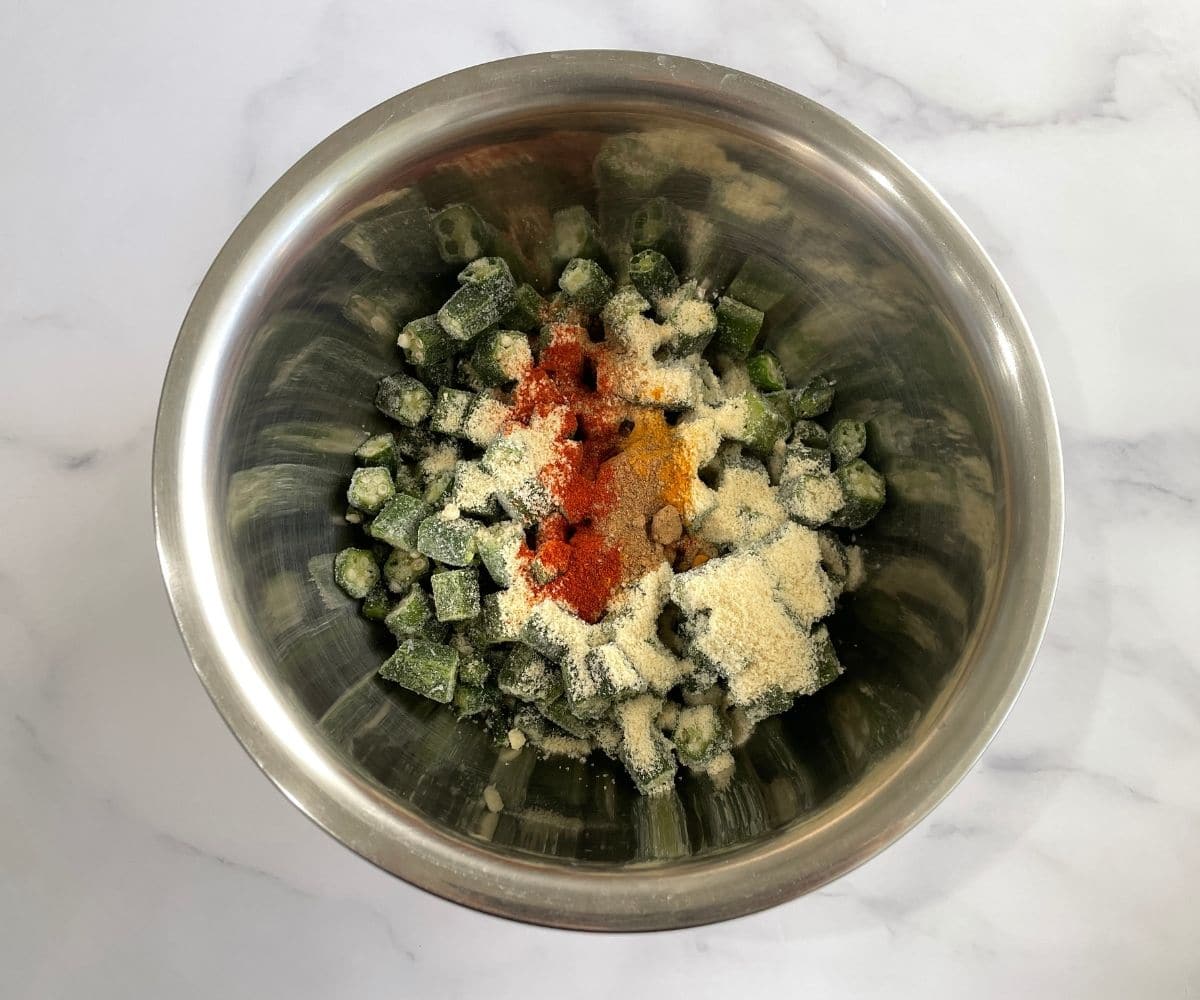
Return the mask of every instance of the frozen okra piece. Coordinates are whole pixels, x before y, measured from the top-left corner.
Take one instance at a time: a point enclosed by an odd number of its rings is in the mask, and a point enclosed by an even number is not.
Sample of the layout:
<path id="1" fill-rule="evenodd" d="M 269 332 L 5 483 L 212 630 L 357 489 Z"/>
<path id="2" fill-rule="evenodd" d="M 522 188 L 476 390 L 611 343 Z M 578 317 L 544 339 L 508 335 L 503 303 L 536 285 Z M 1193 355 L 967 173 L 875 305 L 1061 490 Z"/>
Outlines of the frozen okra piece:
<path id="1" fill-rule="evenodd" d="M 810 447 L 828 450 L 830 446 L 830 440 L 829 433 L 819 424 L 812 420 L 800 419 L 795 422 L 792 429 L 791 443 L 801 444 Z"/>
<path id="2" fill-rule="evenodd" d="M 828 523 L 843 506 L 844 501 L 843 492 L 836 477 L 828 472 L 816 472 L 782 480 L 778 490 L 778 501 L 792 519 L 809 528 L 818 528 Z"/>
<path id="3" fill-rule="evenodd" d="M 399 599 L 384 619 L 385 625 L 398 639 L 413 636 L 429 637 L 435 626 L 435 616 L 433 604 L 428 594 L 417 584 L 413 584 L 405 595 Z"/>
<path id="4" fill-rule="evenodd" d="M 437 313 L 438 323 L 449 336 L 458 341 L 469 341 L 498 322 L 513 304 L 515 286 L 510 273 L 497 271 L 477 280 L 468 280 L 457 289 Z"/>
<path id="5" fill-rule="evenodd" d="M 351 506 L 366 513 L 377 513 L 395 495 L 395 487 L 391 471 L 387 468 L 379 466 L 370 466 L 357 469 L 353 472 L 347 492 L 347 499 Z"/>
<path id="6" fill-rule="evenodd" d="M 886 488 L 884 478 L 864 460 L 859 458 L 838 468 L 834 474 L 844 497 L 844 503 L 840 510 L 830 519 L 830 523 L 837 527 L 856 529 L 863 527 L 881 510 L 886 498 Z"/>
<path id="7" fill-rule="evenodd" d="M 367 530 L 372 537 L 399 549 L 412 550 L 416 547 L 417 529 L 421 521 L 429 515 L 429 509 L 422 501 L 410 495 L 401 493 L 396 495 L 386 503 Z"/>
<path id="8" fill-rule="evenodd" d="M 452 356 L 460 346 L 458 342 L 447 336 L 440 326 L 435 315 L 429 315 L 412 320 L 404 326 L 397 337 L 397 346 L 404 351 L 408 361 L 416 367 L 427 368 Z"/>
<path id="9" fill-rule="evenodd" d="M 516 521 L 505 521 L 478 529 L 475 540 L 477 552 L 493 581 L 501 587 L 507 587 L 512 584 L 517 555 L 524 540 L 524 530 Z"/>
<path id="10" fill-rule="evenodd" d="M 447 517 L 441 511 L 422 520 L 418 526 L 416 547 L 419 552 L 433 560 L 452 566 L 461 567 L 471 563 L 475 554 L 475 534 L 482 525 L 477 520 L 461 517 Z"/>
<path id="11" fill-rule="evenodd" d="M 499 505 L 495 497 L 495 482 L 491 475 L 482 469 L 478 461 L 461 461 L 456 464 L 453 483 L 449 493 L 449 502 L 458 508 L 461 513 L 481 517 L 494 518 L 499 512 Z"/>
<path id="12" fill-rule="evenodd" d="M 581 664 L 590 645 L 589 638 L 591 627 L 572 612 L 551 600 L 544 600 L 533 607 L 522 628 L 520 640 L 556 664 L 561 664 L 571 657 L 577 658 Z"/>
<path id="13" fill-rule="evenodd" d="M 410 586 L 429 572 L 430 563 L 424 556 L 396 547 L 385 561 L 383 568 L 383 579 L 391 593 L 398 594 L 407 591 Z"/>
<path id="14" fill-rule="evenodd" d="M 629 265 L 629 279 L 641 295 L 653 305 L 674 293 L 679 285 L 679 280 L 672 265 L 665 255 L 654 249 L 647 249 L 636 253 L 631 259 Z"/>
<path id="15" fill-rule="evenodd" d="M 457 636 L 454 644 L 460 654 L 458 677 L 460 683 L 481 686 L 485 684 L 491 674 L 492 666 L 484 656 L 474 650 L 470 643 L 466 641 L 460 642 Z"/>
<path id="16" fill-rule="evenodd" d="M 647 689 L 646 681 L 638 672 L 629 658 L 615 642 L 608 642 L 591 649 L 587 654 L 585 662 L 599 692 L 603 697 L 613 700 L 623 700 L 644 693 Z"/>
<path id="17" fill-rule="evenodd" d="M 553 230 L 551 259 L 556 268 L 560 268 L 573 258 L 599 259 L 603 251 L 598 236 L 598 225 L 588 210 L 582 205 L 575 205 L 554 212 L 552 222 Z"/>
<path id="18" fill-rule="evenodd" d="M 612 293 L 613 283 L 601 266 L 595 261 L 582 258 L 574 258 L 565 266 L 558 283 L 561 290 L 576 304 L 588 312 L 593 314 L 599 312 Z"/>
<path id="19" fill-rule="evenodd" d="M 474 393 L 443 386 L 438 389 L 437 395 L 430 412 L 429 423 L 430 429 L 438 433 L 455 436 L 461 432 L 467 411 L 474 399 Z"/>
<path id="20" fill-rule="evenodd" d="M 795 700 L 795 695 L 784 691 L 778 687 L 772 687 L 748 704 L 738 706 L 749 726 L 753 727 L 763 720 L 784 713 L 791 708 Z"/>
<path id="21" fill-rule="evenodd" d="M 572 712 L 571 707 L 565 699 L 560 698 L 548 703 L 539 703 L 537 707 L 544 717 L 562 730 L 579 739 L 590 739 L 591 727 L 588 722 L 580 718 Z"/>
<path id="22" fill-rule="evenodd" d="M 708 764 L 721 754 L 732 748 L 732 738 L 728 724 L 716 707 L 708 703 L 685 707 L 681 710 L 675 723 L 673 738 L 679 761 L 690 767 L 699 768 Z"/>
<path id="23" fill-rule="evenodd" d="M 369 594 L 379 580 L 380 571 L 373 553 L 365 549 L 357 548 L 347 548 L 337 553 L 334 563 L 334 579 L 338 586 L 349 596 L 355 599 L 363 599 Z"/>
<path id="24" fill-rule="evenodd" d="M 466 628 L 473 642 L 480 647 L 492 647 L 504 643 L 514 642 L 519 638 L 520 626 L 505 609 L 498 594 L 493 593 L 481 596 L 481 609 L 479 617 L 470 621 Z"/>
<path id="25" fill-rule="evenodd" d="M 745 360 L 750 354 L 761 330 L 764 317 L 763 312 L 728 295 L 719 297 L 716 309 L 718 325 L 715 337 L 716 348 L 736 360 Z"/>
<path id="26" fill-rule="evenodd" d="M 446 263 L 459 264 L 474 260 L 487 252 L 492 245 L 492 233 L 489 226 L 472 206 L 460 203 L 448 205 L 434 213 L 432 219 L 433 233 L 439 255 Z"/>
<path id="27" fill-rule="evenodd" d="M 505 328 L 528 333 L 540 325 L 545 302 L 541 295 L 530 284 L 522 283 L 514 289 L 512 304 L 499 320 Z"/>
<path id="28" fill-rule="evenodd" d="M 364 617 L 370 620 L 383 620 L 391 609 L 391 601 L 386 587 L 381 582 L 375 584 L 362 600 L 361 613 Z"/>
<path id="29" fill-rule="evenodd" d="M 674 203 L 661 196 L 648 200 L 631 215 L 629 226 L 629 241 L 633 251 L 656 250 L 670 259 L 681 260 L 685 222 L 682 212 Z"/>
<path id="30" fill-rule="evenodd" d="M 839 466 L 848 464 L 861 456 L 866 447 L 867 433 L 865 423 L 851 419 L 843 419 L 836 422 L 829 434 L 829 447 L 833 458 Z"/>
<path id="31" fill-rule="evenodd" d="M 747 361 L 747 370 L 751 383 L 758 389 L 765 392 L 777 391 L 785 389 L 787 384 L 785 375 L 781 364 L 778 358 L 773 352 L 764 350 L 756 353 L 749 357 Z"/>
<path id="32" fill-rule="evenodd" d="M 397 650 L 379 669 L 379 675 L 431 700 L 445 704 L 451 702 L 455 693 L 459 655 L 455 649 L 444 644 L 416 637 L 410 637 L 400 641 Z"/>
<path id="33" fill-rule="evenodd" d="M 361 466 L 377 466 L 392 469 L 395 463 L 397 456 L 395 437 L 390 433 L 371 435 L 355 450 L 355 458 Z"/>
<path id="34" fill-rule="evenodd" d="M 493 688 L 467 683 L 463 676 L 463 662 L 460 657 L 458 681 L 451 704 L 455 715 L 459 720 L 495 712 L 500 706 L 499 693 Z"/>
<path id="35" fill-rule="evenodd" d="M 666 319 L 666 324 L 671 333 L 670 353 L 675 356 L 686 356 L 703 352 L 715 335 L 717 328 L 717 320 L 714 310 L 709 303 L 695 297 L 688 297 L 677 303 Z"/>
<path id="36" fill-rule="evenodd" d="M 614 718 L 621 731 L 619 758 L 640 792 L 650 795 L 665 793 L 672 787 L 676 766 L 670 743 L 657 726 L 657 719 L 662 707 L 662 699 L 646 694 L 619 703 L 614 709 Z"/>
<path id="37" fill-rule="evenodd" d="M 520 378 L 532 365 L 532 354 L 527 336 L 519 331 L 500 329 L 482 335 L 476 342 L 470 360 L 471 367 L 481 385 L 489 387 L 502 385 Z"/>
<path id="38" fill-rule="evenodd" d="M 743 394 L 745 417 L 743 425 L 733 437 L 744 443 L 751 452 L 759 456 L 769 455 L 777 442 L 785 437 L 789 429 L 788 424 L 773 406 L 772 407 L 758 391 L 750 390 Z"/>
<path id="39" fill-rule="evenodd" d="M 442 622 L 463 621 L 478 616 L 480 612 L 480 594 L 477 570 L 467 568 L 433 573 L 430 579 L 436 618 Z"/>
<path id="40" fill-rule="evenodd" d="M 561 695 L 562 687 L 559 672 L 533 650 L 521 643 L 512 649 L 497 678 L 498 687 L 504 693 L 523 701 L 532 702 L 550 702 Z"/>
<path id="41" fill-rule="evenodd" d="M 789 390 L 795 419 L 810 419 L 828 412 L 834 400 L 834 387 L 832 381 L 825 376 L 819 375 L 813 378 L 801 389 Z"/>
<path id="42" fill-rule="evenodd" d="M 812 638 L 813 654 L 816 666 L 814 691 L 819 689 L 834 681 L 842 674 L 844 669 L 838 657 L 831 640 L 827 629 L 824 625 L 820 625 L 813 631 Z"/>
<path id="43" fill-rule="evenodd" d="M 427 387 L 415 378 L 402 373 L 396 373 L 381 379 L 378 384 L 375 400 L 376 407 L 386 415 L 407 426 L 416 426 L 426 417 L 432 405 L 432 395 Z"/>
<path id="44" fill-rule="evenodd" d="M 466 440 L 479 447 L 486 449 L 501 436 L 513 410 L 506 404 L 486 393 L 481 393 L 475 397 L 467 412 L 461 433 Z"/>

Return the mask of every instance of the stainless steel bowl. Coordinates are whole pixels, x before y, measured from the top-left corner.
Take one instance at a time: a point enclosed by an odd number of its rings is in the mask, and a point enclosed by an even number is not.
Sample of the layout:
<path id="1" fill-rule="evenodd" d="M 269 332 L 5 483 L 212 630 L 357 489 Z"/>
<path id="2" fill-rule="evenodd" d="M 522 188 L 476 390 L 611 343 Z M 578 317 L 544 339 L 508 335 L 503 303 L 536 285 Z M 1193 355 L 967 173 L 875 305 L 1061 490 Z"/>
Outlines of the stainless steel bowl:
<path id="1" fill-rule="evenodd" d="M 752 76 L 684 59 L 626 52 L 568 52 L 504 60 L 437 79 L 374 108 L 320 144 L 265 194 L 228 241 L 201 285 L 181 330 L 163 388 L 154 455 L 154 500 L 162 567 L 183 636 L 211 698 L 255 761 L 302 810 L 346 845 L 404 879 L 463 904 L 525 920 L 578 928 L 647 929 L 702 923 L 757 910 L 810 890 L 853 868 L 907 831 L 962 777 L 1000 725 L 1028 672 L 1046 622 L 1059 562 L 1063 510 L 1061 456 L 1050 396 L 1029 331 L 1000 276 L 949 207 L 888 151 L 821 106 Z M 769 310 L 769 341 L 796 377 L 823 370 L 838 379 L 840 412 L 870 421 L 873 461 L 889 476 L 891 503 L 864 535 L 870 578 L 833 627 L 848 673 L 838 683 L 761 728 L 738 754 L 735 780 L 721 793 L 704 779 L 683 779 L 672 797 L 644 800 L 603 759 L 584 764 L 499 757 L 475 728 L 372 677 L 384 650 L 376 633 L 331 586 L 331 555 L 350 540 L 342 496 L 353 446 L 378 420 L 371 404 L 374 381 L 396 364 L 390 336 L 371 337 L 342 319 L 341 305 L 364 266 L 338 242 L 348 220 L 385 191 L 416 184 L 432 205 L 468 200 L 485 214 L 534 276 L 550 277 L 544 248 L 551 209 L 582 201 L 614 235 L 641 199 L 663 193 L 693 220 L 686 252 L 693 267 L 722 282 L 749 257 L 788 274 L 787 293 Z M 507 808 L 490 815 L 480 793 L 498 784 Z"/>

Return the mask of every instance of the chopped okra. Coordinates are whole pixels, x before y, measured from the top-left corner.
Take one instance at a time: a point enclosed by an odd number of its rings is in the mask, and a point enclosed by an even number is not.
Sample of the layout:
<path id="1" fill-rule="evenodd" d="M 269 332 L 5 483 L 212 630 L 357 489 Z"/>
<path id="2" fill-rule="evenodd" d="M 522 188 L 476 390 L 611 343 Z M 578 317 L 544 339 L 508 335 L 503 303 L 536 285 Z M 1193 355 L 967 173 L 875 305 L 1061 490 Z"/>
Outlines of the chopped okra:
<path id="1" fill-rule="evenodd" d="M 722 295 L 709 275 L 677 272 L 685 245 L 695 260 L 694 218 L 657 193 L 674 166 L 626 136 L 606 144 L 597 173 L 633 211 L 600 224 L 579 204 L 555 212 L 547 255 L 560 263 L 558 291 L 515 282 L 513 268 L 538 274 L 541 265 L 500 256 L 506 241 L 470 205 L 454 204 L 432 213 L 409 198 L 345 237 L 356 254 L 393 270 L 358 285 L 345 314 L 365 330 L 393 335 L 407 365 L 379 381 L 374 402 L 395 424 L 357 445 L 347 516 L 367 541 L 334 557 L 334 581 L 361 604 L 362 617 L 393 634 L 397 651 L 378 668 L 380 677 L 448 706 L 453 715 L 513 747 L 526 742 L 539 754 L 581 757 L 600 751 L 620 761 L 634 786 L 646 796 L 668 793 L 678 779 L 728 781 L 732 747 L 749 739 L 754 725 L 837 680 L 843 670 L 824 622 L 865 577 L 862 549 L 846 544 L 886 503 L 885 479 L 863 460 L 867 428 L 855 419 L 830 417 L 835 387 L 825 375 L 791 386 L 777 355 L 758 346 L 763 334 L 782 344 L 766 315 L 794 290 L 788 272 L 764 260 L 748 260 Z M 413 286 L 405 285 L 399 231 L 425 232 L 425 265 L 413 265 Z M 601 262 L 619 262 L 603 238 L 611 229 L 632 253 L 618 288 Z M 456 289 L 434 314 L 426 290 L 441 283 Z M 428 268 L 429 252 L 444 262 L 440 276 Z"/>

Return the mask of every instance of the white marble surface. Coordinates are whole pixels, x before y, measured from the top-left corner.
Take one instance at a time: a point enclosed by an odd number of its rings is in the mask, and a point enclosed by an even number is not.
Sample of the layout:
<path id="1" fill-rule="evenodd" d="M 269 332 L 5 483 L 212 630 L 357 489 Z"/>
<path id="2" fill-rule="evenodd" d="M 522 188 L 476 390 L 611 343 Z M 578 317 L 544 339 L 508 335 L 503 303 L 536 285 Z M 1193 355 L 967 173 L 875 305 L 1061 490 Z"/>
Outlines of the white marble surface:
<path id="1" fill-rule="evenodd" d="M 1193 0 L 882 2 L 579 4 L 569 24 L 560 3 L 463 1 L 432 15 L 427 5 L 329 1 L 78 4 L 44 0 L 0 11 L 0 78 L 6 107 L 0 193 L 0 492 L 7 515 L 0 545 L 0 961 L 5 995 L 24 997 L 608 997 L 650 978 L 680 996 L 735 995 L 1200 997 L 1200 573 L 1200 335 L 1200 9 Z M 243 213 L 287 166 L 335 127 L 392 93 L 456 67 L 521 52 L 584 46 L 670 50 L 751 70 L 820 99 L 887 142 L 935 184 L 986 244 L 1022 302 L 1045 359 L 1061 416 L 1070 496 L 1062 583 L 1047 641 L 1025 693 L 981 764 L 931 817 L 882 856 L 812 897 L 724 925 L 664 935 L 595 937 L 520 926 L 459 909 L 382 874 L 318 831 L 261 778 L 204 697 L 175 632 L 158 574 L 149 512 L 149 444 L 160 379 L 181 317 L 206 265 Z"/>

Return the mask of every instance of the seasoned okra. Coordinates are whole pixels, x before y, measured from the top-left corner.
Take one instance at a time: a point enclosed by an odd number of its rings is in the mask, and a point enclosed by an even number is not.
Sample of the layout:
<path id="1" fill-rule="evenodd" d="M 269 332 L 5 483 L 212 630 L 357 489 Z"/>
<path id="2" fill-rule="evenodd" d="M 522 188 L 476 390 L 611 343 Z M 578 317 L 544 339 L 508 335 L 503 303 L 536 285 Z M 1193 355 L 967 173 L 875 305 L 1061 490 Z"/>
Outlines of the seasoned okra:
<path id="1" fill-rule="evenodd" d="M 387 467 L 377 466 L 368 466 L 354 470 L 347 492 L 347 499 L 351 506 L 361 511 L 373 514 L 379 512 L 395 493 L 395 487 L 391 471 Z"/>
<path id="2" fill-rule="evenodd" d="M 380 574 L 379 568 L 374 556 L 370 551 L 359 548 L 347 548 L 336 554 L 334 565 L 334 581 L 349 596 L 355 599 L 365 598 L 372 590 L 378 581 Z"/>
<path id="3" fill-rule="evenodd" d="M 646 249 L 637 253 L 631 258 L 629 266 L 629 278 L 636 289 L 652 305 L 673 294 L 679 286 L 679 280 L 671 263 L 665 255 L 654 249 Z"/>
<path id="4" fill-rule="evenodd" d="M 596 261 L 580 258 L 574 258 L 566 266 L 559 280 L 559 287 L 571 300 L 589 313 L 598 313 L 613 290 L 613 283 L 601 266 Z"/>
<path id="5" fill-rule="evenodd" d="M 481 610 L 478 574 L 475 569 L 446 570 L 432 574 L 430 580 L 436 617 L 440 622 L 452 622 L 463 621 L 478 616 Z"/>
<path id="6" fill-rule="evenodd" d="M 861 456 L 866 447 L 867 433 L 865 424 L 858 420 L 842 419 L 835 423 L 829 435 L 829 446 L 833 458 L 838 465 L 845 465 Z"/>
<path id="7" fill-rule="evenodd" d="M 415 637 L 408 637 L 400 641 L 396 652 L 378 669 L 381 676 L 431 700 L 445 704 L 451 702 L 455 692 L 459 654 L 452 648 L 444 644 Z"/>
<path id="8" fill-rule="evenodd" d="M 432 404 L 432 393 L 423 383 L 412 377 L 402 373 L 396 373 L 380 379 L 375 399 L 375 406 L 386 415 L 407 426 L 416 426 L 427 416 Z"/>
<path id="9" fill-rule="evenodd" d="M 764 316 L 763 312 L 726 295 L 719 298 L 716 310 L 718 325 L 715 338 L 715 344 L 719 350 L 737 360 L 744 360 L 749 356 L 762 328 Z"/>

